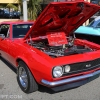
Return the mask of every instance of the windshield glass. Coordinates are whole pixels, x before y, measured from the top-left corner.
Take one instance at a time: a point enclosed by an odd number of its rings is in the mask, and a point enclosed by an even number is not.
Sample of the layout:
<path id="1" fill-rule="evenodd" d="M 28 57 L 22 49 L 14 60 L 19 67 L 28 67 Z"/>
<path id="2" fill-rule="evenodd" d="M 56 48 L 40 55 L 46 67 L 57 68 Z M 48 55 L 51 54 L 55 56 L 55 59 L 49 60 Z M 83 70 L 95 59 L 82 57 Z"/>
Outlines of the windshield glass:
<path id="1" fill-rule="evenodd" d="M 15 24 L 17 25 L 13 25 L 13 38 L 22 38 L 26 35 L 28 31 L 32 26 L 34 24 Z"/>
<path id="2" fill-rule="evenodd" d="M 87 25 L 89 27 L 93 27 L 95 22 L 94 20 Z"/>

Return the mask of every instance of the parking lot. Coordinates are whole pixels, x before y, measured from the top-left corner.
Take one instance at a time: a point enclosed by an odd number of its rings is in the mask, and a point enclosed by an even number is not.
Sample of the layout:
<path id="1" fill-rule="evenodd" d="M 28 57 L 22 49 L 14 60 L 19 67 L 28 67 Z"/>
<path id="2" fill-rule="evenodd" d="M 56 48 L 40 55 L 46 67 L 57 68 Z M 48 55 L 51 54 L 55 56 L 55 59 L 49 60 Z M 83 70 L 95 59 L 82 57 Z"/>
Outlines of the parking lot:
<path id="1" fill-rule="evenodd" d="M 35 92 L 30 94 L 26 94 L 22 92 L 17 83 L 16 76 L 16 71 L 11 65 L 7 63 L 4 59 L 0 58 L 0 100 L 100 100 L 100 78 L 97 79 L 89 83 L 77 88 L 64 91 L 56 93 L 55 93 L 49 89 L 45 87 L 42 86 L 41 85 L 39 90 Z"/>

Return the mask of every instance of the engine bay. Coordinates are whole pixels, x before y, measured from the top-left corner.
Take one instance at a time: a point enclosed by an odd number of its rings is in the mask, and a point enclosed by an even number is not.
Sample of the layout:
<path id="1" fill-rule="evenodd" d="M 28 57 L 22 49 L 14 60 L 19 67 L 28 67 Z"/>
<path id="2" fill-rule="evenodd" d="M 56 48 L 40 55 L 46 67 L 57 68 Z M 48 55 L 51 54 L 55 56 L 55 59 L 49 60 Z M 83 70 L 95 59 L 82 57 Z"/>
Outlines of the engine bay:
<path id="1" fill-rule="evenodd" d="M 42 12 L 40 16 L 36 21 L 30 30 L 26 35 L 24 39 L 29 42 L 27 42 L 27 43 L 35 48 L 39 49 L 42 52 L 54 58 L 65 56 L 76 55 L 76 54 L 80 54 L 88 52 L 94 51 L 96 48 L 87 44 L 84 43 L 84 45 L 76 43 L 75 42 L 76 39 L 73 33 L 74 31 L 88 19 L 96 12 L 99 11 L 100 8 L 97 8 L 92 5 L 91 6 L 86 3 L 78 2 L 71 3 L 65 2 L 61 2 L 63 3 L 55 3 L 48 5 L 48 7 Z M 36 38 L 35 40 L 33 39 Z M 66 39 L 67 41 L 64 40 Z"/>
<path id="2" fill-rule="evenodd" d="M 66 38 L 68 40 L 68 44 L 66 44 L 58 46 L 50 46 L 48 42 L 48 39 L 45 39 L 34 41 L 31 40 L 31 42 L 29 44 L 35 48 L 36 48 L 50 56 L 50 57 L 55 58 L 59 57 L 72 55 L 86 53 L 84 52 L 88 52 L 95 51 L 93 49 L 85 45 L 79 45 L 78 43 L 78 45 L 74 43 L 75 37 L 74 39 L 71 35 L 70 37 Z"/>

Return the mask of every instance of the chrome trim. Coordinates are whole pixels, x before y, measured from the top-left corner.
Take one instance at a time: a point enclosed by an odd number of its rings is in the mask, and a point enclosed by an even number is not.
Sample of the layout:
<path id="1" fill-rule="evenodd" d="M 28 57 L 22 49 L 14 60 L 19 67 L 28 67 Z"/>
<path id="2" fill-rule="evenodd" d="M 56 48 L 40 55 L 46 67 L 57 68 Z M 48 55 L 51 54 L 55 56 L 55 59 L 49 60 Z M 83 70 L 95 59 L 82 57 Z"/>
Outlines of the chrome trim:
<path id="1" fill-rule="evenodd" d="M 94 76 L 100 74 L 100 70 L 99 70 L 97 71 L 96 71 L 92 73 L 80 76 L 78 76 L 66 79 L 58 81 L 52 82 L 42 79 L 41 81 L 42 83 L 43 84 L 49 87 L 51 87 L 59 85 L 66 84 L 70 82 L 78 81 L 86 78 L 90 78 Z M 100 76 L 100 75 L 99 75 L 99 76 Z"/>

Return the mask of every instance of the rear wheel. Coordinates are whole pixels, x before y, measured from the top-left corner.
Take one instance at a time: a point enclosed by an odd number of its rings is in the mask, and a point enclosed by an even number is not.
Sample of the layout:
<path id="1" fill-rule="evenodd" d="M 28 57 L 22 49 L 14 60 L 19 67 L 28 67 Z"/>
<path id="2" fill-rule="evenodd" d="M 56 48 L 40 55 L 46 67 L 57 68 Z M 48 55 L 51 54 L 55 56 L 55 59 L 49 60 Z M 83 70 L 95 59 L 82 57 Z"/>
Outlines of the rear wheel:
<path id="1" fill-rule="evenodd" d="M 19 61 L 18 65 L 17 76 L 17 80 L 19 85 L 23 92 L 24 91 L 25 93 L 29 93 L 34 92 L 38 90 L 38 85 L 31 73 L 27 66 L 23 61 Z"/>

